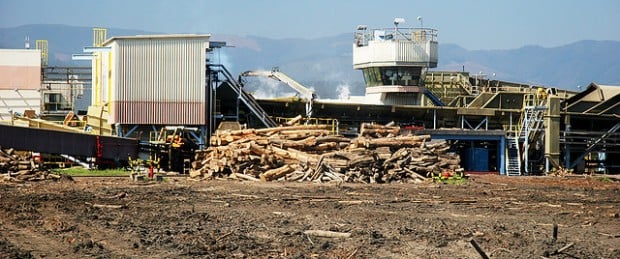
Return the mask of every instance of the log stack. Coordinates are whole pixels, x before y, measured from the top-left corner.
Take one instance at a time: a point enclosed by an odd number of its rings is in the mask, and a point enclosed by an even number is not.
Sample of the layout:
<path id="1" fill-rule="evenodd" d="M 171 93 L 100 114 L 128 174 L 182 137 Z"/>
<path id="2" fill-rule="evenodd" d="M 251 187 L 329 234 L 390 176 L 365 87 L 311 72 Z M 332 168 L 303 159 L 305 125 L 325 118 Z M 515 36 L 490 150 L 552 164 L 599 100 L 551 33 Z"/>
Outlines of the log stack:
<path id="1" fill-rule="evenodd" d="M 416 135 L 400 136 L 399 127 L 367 124 L 363 124 L 359 137 L 352 139 L 330 133 L 327 125 L 300 125 L 261 129 L 250 129 L 218 132 L 212 139 L 212 146 L 205 150 L 197 151 L 190 175 L 194 179 L 232 178 L 253 181 L 266 181 L 283 180 L 294 181 L 379 183 L 398 182 L 414 182 L 425 181 L 431 172 L 438 172 L 459 170 L 460 157 L 456 154 L 447 152 L 450 146 L 443 140 L 431 140 L 430 135 Z"/>
<path id="2" fill-rule="evenodd" d="M 4 149 L 0 147 L 0 182 L 19 182 L 30 181 L 53 180 L 58 180 L 64 177 L 63 176 L 55 174 L 42 170 L 37 166 L 32 158 L 32 153 L 28 151 L 16 151 L 12 148 Z"/>

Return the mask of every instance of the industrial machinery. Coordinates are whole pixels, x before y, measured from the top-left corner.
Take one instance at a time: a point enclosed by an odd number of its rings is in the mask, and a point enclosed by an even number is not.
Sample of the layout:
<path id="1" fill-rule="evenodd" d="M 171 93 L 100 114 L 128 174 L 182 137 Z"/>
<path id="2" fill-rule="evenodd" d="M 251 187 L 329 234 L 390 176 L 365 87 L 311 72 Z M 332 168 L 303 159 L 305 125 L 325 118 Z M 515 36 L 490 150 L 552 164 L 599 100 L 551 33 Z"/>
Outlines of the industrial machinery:
<path id="1" fill-rule="evenodd" d="M 455 151 L 461 155 L 463 168 L 468 172 L 495 173 L 512 176 L 541 174 L 556 169 L 565 168 L 577 170 L 583 166 L 600 171 L 618 168 L 611 156 L 617 157 L 620 125 L 617 121 L 620 93 L 615 86 L 592 84 L 582 94 L 540 85 L 523 84 L 490 79 L 482 71 L 473 74 L 463 71 L 429 71 L 438 64 L 437 30 L 423 27 L 404 28 L 404 19 L 396 18 L 392 28 L 372 29 L 360 24 L 355 31 L 352 44 L 354 69 L 361 70 L 366 84 L 364 96 L 351 96 L 346 100 L 313 100 L 312 114 L 313 118 L 337 118 L 341 129 L 358 127 L 363 122 L 387 123 L 393 121 L 405 130 L 419 134 L 428 134 L 437 139 L 446 139 L 455 146 Z M 284 117 L 293 117 L 304 112 L 304 100 L 286 99 L 259 99 L 259 103 L 269 114 Z M 264 72 L 268 76 L 272 77 L 272 72 Z M 588 155 L 594 152 L 605 155 Z"/>
<path id="2" fill-rule="evenodd" d="M 315 91 L 304 86 L 287 75 L 281 72 L 280 72 L 278 68 L 274 68 L 270 71 L 264 71 L 260 70 L 256 71 L 247 71 L 242 73 L 241 76 L 247 77 L 252 76 L 259 76 L 271 78 L 282 82 L 289 86 L 293 89 L 299 93 L 306 103 L 306 117 L 312 117 L 313 103 L 317 96 L 316 97 Z"/>
<path id="3" fill-rule="evenodd" d="M 65 159 L 80 163 L 79 161 L 88 161 L 99 168 L 112 167 L 121 167 L 127 164 L 129 157 L 138 157 L 139 145 L 137 140 L 110 136 L 103 136 L 74 132 L 45 129 L 14 126 L 0 124 L 0 146 L 13 148 L 17 150 L 27 150 L 41 153 L 62 155 Z"/>
<path id="4" fill-rule="evenodd" d="M 152 134 L 150 137 L 150 141 L 146 143 L 141 143 L 141 150 L 145 153 L 149 153 L 149 160 L 158 161 L 157 165 L 169 171 L 172 171 L 182 173 L 188 173 L 194 153 L 200 146 L 194 143 L 189 135 L 199 130 L 197 128 L 177 126 L 165 126 L 156 134 Z"/>

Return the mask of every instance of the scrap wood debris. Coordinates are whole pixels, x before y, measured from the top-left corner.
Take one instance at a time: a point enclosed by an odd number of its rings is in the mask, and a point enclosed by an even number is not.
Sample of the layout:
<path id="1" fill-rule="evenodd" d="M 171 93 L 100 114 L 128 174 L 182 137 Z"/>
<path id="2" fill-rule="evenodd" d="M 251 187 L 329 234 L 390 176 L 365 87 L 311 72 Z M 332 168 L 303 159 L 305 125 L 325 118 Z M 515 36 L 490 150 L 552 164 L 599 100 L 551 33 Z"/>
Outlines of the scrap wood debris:
<path id="1" fill-rule="evenodd" d="M 426 181 L 432 172 L 448 172 L 462 171 L 459 165 L 460 159 L 458 154 L 447 152 L 450 148 L 445 140 L 431 140 L 430 135 L 399 135 L 399 127 L 368 124 L 362 124 L 360 136 L 353 139 L 331 134 L 327 125 L 300 125 L 261 129 L 248 129 L 218 132 L 212 139 L 211 146 L 207 150 L 197 151 L 189 176 L 194 179 L 211 179 L 227 177 L 251 181 L 268 181 L 283 180 L 292 181 L 380 183 L 399 182 L 417 182 Z"/>
<path id="2" fill-rule="evenodd" d="M 32 153 L 28 151 L 17 151 L 11 148 L 7 149 L 0 148 L 0 183 L 4 182 L 5 183 L 12 182 L 17 183 L 29 181 L 56 180 L 69 179 L 69 176 L 55 174 L 45 170 L 41 170 L 32 157 Z"/>

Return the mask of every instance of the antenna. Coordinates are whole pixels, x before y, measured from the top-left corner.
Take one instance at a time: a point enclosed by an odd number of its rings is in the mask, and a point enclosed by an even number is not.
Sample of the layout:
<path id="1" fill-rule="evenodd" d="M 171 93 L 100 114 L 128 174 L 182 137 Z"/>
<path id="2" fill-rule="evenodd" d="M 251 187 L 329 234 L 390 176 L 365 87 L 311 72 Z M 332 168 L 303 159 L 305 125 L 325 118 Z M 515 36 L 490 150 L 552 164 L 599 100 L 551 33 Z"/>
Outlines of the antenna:
<path id="1" fill-rule="evenodd" d="M 417 19 L 420 23 L 420 27 L 423 28 L 424 27 L 423 24 L 423 20 L 422 16 L 418 16 Z"/>

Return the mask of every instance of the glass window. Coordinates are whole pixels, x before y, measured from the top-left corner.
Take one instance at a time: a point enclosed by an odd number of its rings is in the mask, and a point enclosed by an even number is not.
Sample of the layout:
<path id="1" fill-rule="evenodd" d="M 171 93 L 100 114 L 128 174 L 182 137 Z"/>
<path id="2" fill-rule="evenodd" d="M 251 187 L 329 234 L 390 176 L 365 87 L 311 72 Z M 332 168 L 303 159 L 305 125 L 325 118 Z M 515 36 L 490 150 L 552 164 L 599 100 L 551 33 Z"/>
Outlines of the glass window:
<path id="1" fill-rule="evenodd" d="M 366 83 L 366 87 L 390 85 L 409 86 L 418 86 L 420 82 L 421 67 L 372 67 L 363 69 L 363 73 Z"/>
<path id="2" fill-rule="evenodd" d="M 377 67 L 370 67 L 372 68 L 367 68 L 363 69 L 363 73 L 366 84 L 367 87 L 378 86 L 384 85 L 383 84 L 381 78 L 381 69 Z"/>

